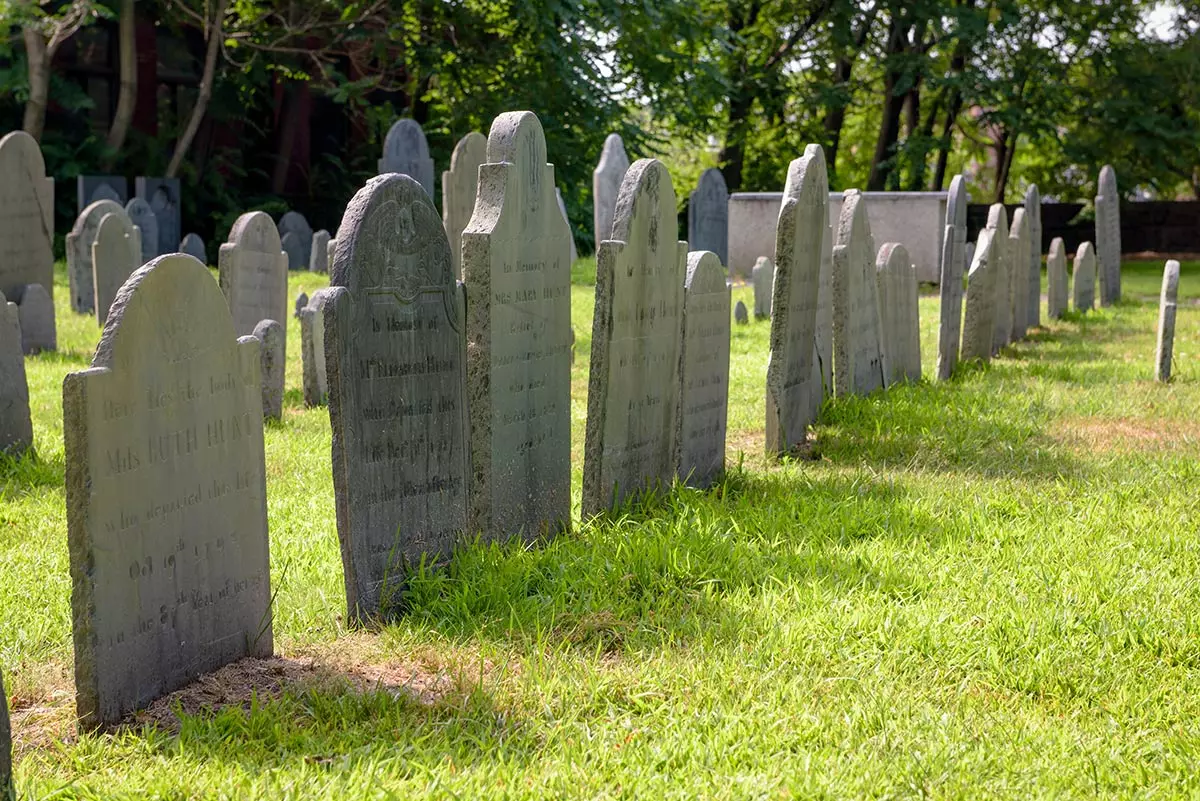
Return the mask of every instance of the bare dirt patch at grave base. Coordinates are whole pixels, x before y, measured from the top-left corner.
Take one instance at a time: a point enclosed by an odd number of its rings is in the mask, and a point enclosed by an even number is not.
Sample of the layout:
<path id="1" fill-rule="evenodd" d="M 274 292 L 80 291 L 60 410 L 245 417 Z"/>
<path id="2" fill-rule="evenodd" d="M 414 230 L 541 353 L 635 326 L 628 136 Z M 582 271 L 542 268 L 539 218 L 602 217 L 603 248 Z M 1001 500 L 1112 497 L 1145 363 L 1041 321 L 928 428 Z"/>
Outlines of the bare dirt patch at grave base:
<path id="1" fill-rule="evenodd" d="M 1157 452 L 1195 449 L 1200 441 L 1200 422 L 1164 419 L 1100 418 L 1063 418 L 1049 432 L 1052 439 L 1075 450 L 1095 452 Z"/>

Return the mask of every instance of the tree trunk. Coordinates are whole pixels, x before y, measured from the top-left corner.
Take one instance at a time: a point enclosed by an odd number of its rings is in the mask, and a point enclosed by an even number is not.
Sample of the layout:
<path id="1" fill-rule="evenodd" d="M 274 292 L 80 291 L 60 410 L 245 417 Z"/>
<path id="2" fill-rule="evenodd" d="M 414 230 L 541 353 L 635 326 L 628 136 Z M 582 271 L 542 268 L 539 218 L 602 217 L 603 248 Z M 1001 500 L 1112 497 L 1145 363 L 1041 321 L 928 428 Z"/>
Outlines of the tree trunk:
<path id="1" fill-rule="evenodd" d="M 216 59 L 222 37 L 223 20 L 228 0 L 218 0 L 209 35 L 203 72 L 198 96 L 188 123 L 177 143 L 165 176 L 175 178 L 205 115 L 212 92 Z"/>
<path id="2" fill-rule="evenodd" d="M 902 76 L 898 70 L 896 56 L 903 51 L 905 42 L 905 25 L 894 9 L 890 26 L 887 47 L 883 113 L 867 184 L 867 191 L 881 191 L 887 188 L 889 179 L 897 167 L 891 161 L 899 135 L 900 119 L 907 95 L 897 94 L 896 88 Z"/>
<path id="3" fill-rule="evenodd" d="M 719 160 L 723 165 L 722 170 L 728 189 L 731 193 L 741 189 L 745 155 L 745 141 L 748 128 L 747 121 L 752 101 L 740 90 L 735 96 L 731 92 L 728 121 L 726 128 L 725 143 L 719 155 Z"/>
<path id="4" fill-rule="evenodd" d="M 948 155 L 951 147 L 953 127 L 961 110 L 961 96 L 957 90 L 951 89 L 947 112 L 938 148 L 938 153 L 933 184 L 933 190 L 938 191 L 943 190 L 948 164 Z"/>
<path id="5" fill-rule="evenodd" d="M 995 189 L 992 203 L 1003 203 L 1008 179 L 1016 149 L 1019 134 L 1005 128 L 996 140 L 994 147 L 996 166 Z"/>
<path id="6" fill-rule="evenodd" d="M 291 158 L 300 121 L 300 103 L 294 86 L 289 83 L 284 90 L 282 100 L 284 106 L 279 117 L 279 131 L 278 146 L 271 184 L 273 194 L 280 195 L 285 193 L 288 175 L 291 164 Z"/>
<path id="7" fill-rule="evenodd" d="M 827 168 L 831 177 L 836 176 L 836 165 L 841 133 L 845 120 L 849 100 L 842 102 L 839 98 L 828 111 L 824 119 L 827 146 L 826 155 Z M 843 57 L 838 59 L 835 66 L 834 85 L 839 89 L 849 90 L 849 85 L 852 74 L 853 61 L 851 57 Z"/>
<path id="8" fill-rule="evenodd" d="M 118 103 L 106 143 L 111 152 L 107 157 L 107 166 L 111 167 L 124 143 L 135 111 L 137 95 L 137 54 L 135 30 L 135 0 L 122 0 L 121 4 L 119 26 L 119 63 L 120 83 Z"/>
<path id="9" fill-rule="evenodd" d="M 47 51 L 46 43 L 39 31 L 32 27 L 26 27 L 23 32 L 28 65 L 29 97 L 25 106 L 22 129 L 39 142 L 43 133 L 48 100 L 50 77 L 50 57 Z"/>

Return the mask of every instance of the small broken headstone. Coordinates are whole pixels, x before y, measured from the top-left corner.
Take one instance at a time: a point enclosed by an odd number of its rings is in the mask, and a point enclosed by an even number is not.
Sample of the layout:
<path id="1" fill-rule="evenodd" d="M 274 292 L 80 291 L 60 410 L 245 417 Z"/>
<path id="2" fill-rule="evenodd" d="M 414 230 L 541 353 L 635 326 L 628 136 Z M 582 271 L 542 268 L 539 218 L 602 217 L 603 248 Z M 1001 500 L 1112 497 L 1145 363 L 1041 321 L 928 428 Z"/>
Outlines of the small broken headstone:
<path id="1" fill-rule="evenodd" d="M 1055 237 L 1051 243 L 1047 259 L 1048 307 L 1048 316 L 1052 319 L 1060 319 L 1068 309 L 1068 303 L 1069 295 L 1065 248 L 1064 243 L 1061 237 Z"/>
<path id="2" fill-rule="evenodd" d="M 728 259 L 728 208 L 729 194 L 723 174 L 717 168 L 708 168 L 701 174 L 696 190 L 690 194 L 688 208 L 688 240 L 691 251 L 712 251 L 724 265 Z"/>
<path id="3" fill-rule="evenodd" d="M 72 309 L 77 313 L 86 314 L 92 313 L 95 307 L 95 289 L 92 259 L 92 246 L 101 221 L 108 214 L 126 215 L 123 207 L 115 201 L 101 200 L 90 205 L 80 214 L 65 241 Z"/>
<path id="4" fill-rule="evenodd" d="M 708 251 L 688 253 L 683 312 L 682 392 L 679 429 L 679 477 L 690 486 L 704 488 L 711 486 L 724 473 L 728 401 L 730 348 L 730 307 L 731 289 L 725 270 L 716 254 Z"/>
<path id="5" fill-rule="evenodd" d="M 0 451 L 19 456 L 32 446 L 33 436 L 24 355 L 22 351 L 18 307 L 0 295 Z"/>
<path id="6" fill-rule="evenodd" d="M 330 235 L 327 230 L 322 229 L 314 233 L 310 259 L 308 267 L 311 272 L 323 274 L 327 274 L 329 270 L 329 247 Z"/>
<path id="7" fill-rule="evenodd" d="M 996 311 L 994 282 L 995 278 L 992 243 L 997 239 L 996 230 L 985 228 L 979 235 L 976 246 L 972 250 L 972 262 L 968 275 L 961 352 L 961 359 L 990 361 L 992 354 L 992 339 L 994 331 L 994 318 Z"/>
<path id="8" fill-rule="evenodd" d="M 772 297 L 775 278 L 775 267 L 770 258 L 763 256 L 757 259 L 752 271 L 751 281 L 754 291 L 754 313 L 756 319 L 767 319 L 771 317 L 772 311 Z"/>
<path id="9" fill-rule="evenodd" d="M 1013 255 L 1009 240 L 1010 235 L 1007 212 L 1003 204 L 996 203 L 990 207 L 986 228 L 995 232 L 990 244 L 991 250 L 989 269 L 992 274 L 990 280 L 993 284 L 996 309 L 993 315 L 992 352 L 996 353 L 1010 341 L 1012 324 L 1012 282 L 1011 278 Z"/>
<path id="10" fill-rule="evenodd" d="M 886 243 L 878 252 L 876 264 L 877 287 L 887 385 L 904 381 L 920 381 L 921 367 L 918 292 L 915 268 L 904 246 L 898 243 Z"/>
<path id="11" fill-rule="evenodd" d="M 1177 300 L 1177 293 L 1180 274 L 1180 263 L 1175 260 L 1168 260 L 1165 265 L 1160 296 L 1160 305 L 1155 359 L 1156 381 L 1165 382 L 1170 380 L 1171 374 Z"/>
<path id="12" fill-rule="evenodd" d="M 107 214 L 102 219 L 92 246 L 92 260 L 94 283 L 95 314 L 98 324 L 103 326 L 110 307 L 122 285 L 142 263 L 141 258 L 142 253 L 140 231 L 125 214 Z"/>
<path id="13" fill-rule="evenodd" d="M 180 241 L 178 252 L 192 256 L 206 266 L 208 265 L 206 246 L 203 240 L 198 234 L 193 233 L 189 233 Z"/>
<path id="14" fill-rule="evenodd" d="M 606 137 L 599 162 L 593 172 L 593 189 L 594 239 L 597 250 L 602 241 L 609 239 L 613 225 L 613 216 L 624 176 L 630 165 L 621 136 L 614 133 Z"/>
<path id="15" fill-rule="evenodd" d="M 1074 297 L 1074 307 L 1077 312 L 1086 312 L 1092 310 L 1095 305 L 1095 290 L 1097 279 L 1097 261 L 1093 243 L 1085 241 L 1079 245 L 1074 259 L 1072 280 Z"/>
<path id="16" fill-rule="evenodd" d="M 747 307 L 743 301 L 739 300 L 735 306 L 734 313 L 735 321 L 740 325 L 744 325 L 749 323 L 749 315 Z"/>
<path id="17" fill-rule="evenodd" d="M 486 161 L 487 138 L 477 131 L 471 131 L 458 141 L 452 153 L 449 170 L 442 172 L 442 215 L 450 246 L 455 275 L 461 277 L 461 242 L 462 232 L 472 216 L 477 192 L 479 166 Z"/>
<path id="18" fill-rule="evenodd" d="M 159 235 L 157 219 L 148 201 L 139 197 L 135 197 L 126 204 L 125 210 L 132 224 L 137 227 L 140 232 L 141 249 L 138 267 L 159 255 L 158 250 Z"/>
<path id="19" fill-rule="evenodd" d="M 846 190 L 838 224 L 833 255 L 833 313 L 834 389 L 838 397 L 856 394 L 865 395 L 885 385 L 875 270 L 875 247 L 866 211 L 866 201 L 858 190 Z"/>

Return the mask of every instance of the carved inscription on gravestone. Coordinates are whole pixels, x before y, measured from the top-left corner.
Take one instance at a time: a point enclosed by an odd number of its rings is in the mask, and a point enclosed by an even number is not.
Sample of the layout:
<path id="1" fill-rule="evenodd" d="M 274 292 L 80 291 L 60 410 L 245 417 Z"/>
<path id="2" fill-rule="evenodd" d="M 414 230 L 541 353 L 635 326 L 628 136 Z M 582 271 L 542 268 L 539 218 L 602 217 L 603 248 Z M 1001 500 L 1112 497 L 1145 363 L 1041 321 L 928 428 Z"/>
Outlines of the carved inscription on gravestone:
<path id="1" fill-rule="evenodd" d="M 858 190 L 846 190 L 837 230 L 833 256 L 833 303 L 834 389 L 839 397 L 852 394 L 867 394 L 885 385 L 875 273 L 875 248 L 865 208 L 866 202 Z"/>
<path id="2" fill-rule="evenodd" d="M 263 212 L 256 211 L 241 215 L 234 224 L 227 243 L 221 245 L 218 257 L 220 284 L 228 303 L 235 329 L 239 336 L 250 335 L 262 319 L 287 320 L 287 256 L 283 254 L 277 229 L 270 217 Z"/>
<path id="3" fill-rule="evenodd" d="M 725 270 L 716 254 L 703 251 L 688 253 L 683 320 L 682 392 L 679 419 L 679 476 L 689 485 L 702 488 L 710 487 L 724 473 L 729 381 L 731 288 Z"/>

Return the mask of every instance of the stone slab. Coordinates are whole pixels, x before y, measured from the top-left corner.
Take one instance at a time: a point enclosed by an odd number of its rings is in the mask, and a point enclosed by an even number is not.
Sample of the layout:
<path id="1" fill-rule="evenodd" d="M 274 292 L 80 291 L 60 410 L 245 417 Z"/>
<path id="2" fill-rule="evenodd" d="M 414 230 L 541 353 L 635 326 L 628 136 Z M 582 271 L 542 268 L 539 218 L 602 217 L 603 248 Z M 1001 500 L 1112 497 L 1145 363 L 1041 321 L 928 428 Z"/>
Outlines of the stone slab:
<path id="1" fill-rule="evenodd" d="M 1066 265 L 1065 245 L 1061 237 L 1056 237 L 1051 243 L 1047 261 L 1047 274 L 1048 292 L 1047 309 L 1048 317 L 1052 319 L 1061 319 L 1068 309 L 1069 291 L 1068 275 Z"/>
<path id="2" fill-rule="evenodd" d="M 717 255 L 723 265 L 728 261 L 728 209 L 729 194 L 724 177 L 719 169 L 709 168 L 701 174 L 696 188 L 689 197 L 688 212 L 688 233 L 689 247 L 694 251 L 711 251 Z"/>
<path id="3" fill-rule="evenodd" d="M 878 252 L 876 262 L 876 276 L 885 371 L 885 380 L 888 385 L 906 381 L 915 382 L 921 379 L 921 364 L 918 291 L 915 270 L 904 246 L 898 243 L 885 243 Z"/>
<path id="4" fill-rule="evenodd" d="M 92 246 L 101 221 L 106 215 L 115 214 L 126 216 L 123 206 L 113 200 L 100 200 L 88 206 L 77 218 L 71 231 L 66 237 L 66 252 L 72 311 L 83 314 L 93 313 L 95 306 L 95 290 L 92 257 Z"/>
<path id="5" fill-rule="evenodd" d="M 1010 342 L 1022 341 L 1026 337 L 1029 298 L 1028 293 L 1029 275 L 1031 268 L 1030 256 L 1031 244 L 1029 240 L 1029 226 L 1024 207 L 1014 210 L 1009 234 L 1010 274 Z"/>
<path id="6" fill-rule="evenodd" d="M 1013 254 L 1009 239 L 1009 229 L 1007 212 L 1003 204 L 993 204 L 990 208 L 986 227 L 994 232 L 994 236 L 990 244 L 992 251 L 990 258 L 996 309 L 993 315 L 992 349 L 994 354 L 1011 341 L 1012 319 L 1012 272 Z"/>
<path id="7" fill-rule="evenodd" d="M 140 233 L 141 248 L 138 267 L 159 255 L 158 250 L 159 235 L 158 230 L 158 222 L 153 210 L 147 201 L 136 196 L 125 205 L 125 211 L 133 225 L 137 227 Z"/>
<path id="8" fill-rule="evenodd" d="M 321 229 L 314 233 L 308 269 L 312 272 L 326 275 L 329 271 L 329 243 L 331 236 L 327 230 Z"/>
<path id="9" fill-rule="evenodd" d="M 1096 234 L 1095 249 L 1097 261 L 1097 278 L 1100 290 L 1100 306 L 1109 306 L 1121 299 L 1121 261 L 1122 245 L 1120 223 L 1120 199 L 1115 170 L 1109 165 L 1103 165 L 1098 180 L 1098 193 L 1095 198 L 1095 228 Z"/>
<path id="10" fill-rule="evenodd" d="M 683 348 L 681 373 L 682 391 L 680 410 L 679 443 L 680 463 L 678 473 L 683 481 L 692 487 L 709 488 L 724 474 L 729 385 L 731 288 L 720 260 L 715 253 L 703 251 L 688 253 L 683 310 Z"/>
<path id="11" fill-rule="evenodd" d="M 772 299 L 775 276 L 775 267 L 770 257 L 763 256 L 757 260 L 751 274 L 751 282 L 754 292 L 754 314 L 757 319 L 769 319 L 772 315 Z"/>
<path id="12" fill-rule="evenodd" d="M 285 353 L 286 332 L 283 325 L 276 320 L 261 320 L 254 330 L 253 335 L 260 343 L 260 375 L 263 419 L 281 420 L 284 389 L 284 378 L 286 362 Z"/>
<path id="13" fill-rule="evenodd" d="M 306 406 L 313 407 L 324 405 L 327 401 L 328 389 L 325 356 L 325 344 L 324 306 L 329 293 L 328 288 L 315 291 L 306 306 L 299 312 L 301 339 L 301 346 L 303 394 Z"/>
<path id="14" fill-rule="evenodd" d="M 154 212 L 158 229 L 157 255 L 175 252 L 183 236 L 181 216 L 181 186 L 178 178 L 151 177 L 141 176 L 135 178 L 135 188 L 136 196 L 147 201 Z"/>
<path id="15" fill-rule="evenodd" d="M 997 237 L 995 229 L 985 229 L 980 233 L 972 253 L 972 263 L 968 274 L 961 351 L 961 359 L 990 361 L 993 350 L 992 341 L 996 311 L 994 283 L 996 279 L 993 244 Z"/>
<path id="16" fill-rule="evenodd" d="M 1168 260 L 1165 265 L 1160 297 L 1160 303 L 1155 358 L 1156 381 L 1165 382 L 1170 380 L 1172 372 L 1173 341 L 1174 337 L 1177 305 L 1177 293 L 1180 274 L 1180 263 L 1175 260 Z"/>
<path id="17" fill-rule="evenodd" d="M 815 348 L 813 386 L 821 386 L 820 397 L 812 397 L 813 409 L 813 420 L 817 416 L 824 400 L 833 394 L 832 295 L 832 256 L 834 236 L 832 227 L 826 226 L 824 235 L 820 277 L 817 300 L 816 323 L 814 338 Z"/>
<path id="18" fill-rule="evenodd" d="M 939 294 L 940 294 L 938 352 L 936 374 L 937 380 L 946 380 L 951 376 L 958 360 L 962 326 L 965 271 L 969 265 L 967 257 L 967 206 L 969 201 L 964 176 L 956 174 L 950 183 L 941 252 Z"/>
<path id="19" fill-rule="evenodd" d="M 24 131 L 15 131 L 0 138 L 0 293 L 11 299 L 21 298 L 27 285 L 40 284 L 52 298 L 54 261 L 54 181 L 46 176 L 43 158 L 38 143 Z"/>
<path id="20" fill-rule="evenodd" d="M 1024 201 L 1024 208 L 1029 241 L 1030 263 L 1026 287 L 1027 299 L 1025 304 L 1026 314 L 1025 329 L 1041 326 L 1041 272 L 1043 227 L 1042 218 L 1042 203 L 1040 193 L 1036 185 L 1031 185 L 1027 190 Z"/>
<path id="21" fill-rule="evenodd" d="M 278 232 L 269 215 L 257 211 L 240 215 L 229 234 L 229 241 L 220 247 L 218 260 L 220 285 L 228 303 L 235 329 L 239 336 L 252 335 L 260 320 L 285 320 L 287 312 L 287 258 L 282 252 Z"/>
<path id="22" fill-rule="evenodd" d="M 613 227 L 615 209 L 624 176 L 630 165 L 621 136 L 615 133 L 607 136 L 603 146 L 601 156 L 593 173 L 593 207 L 594 241 L 597 250 L 601 242 L 609 238 Z"/>
<path id="23" fill-rule="evenodd" d="M 478 185 L 478 169 L 486 160 L 487 138 L 479 132 L 472 131 L 459 140 L 452 153 L 449 170 L 442 172 L 442 218 L 451 249 L 452 263 L 455 275 L 461 277 L 461 236 L 473 213 Z"/>
<path id="24" fill-rule="evenodd" d="M 33 446 L 33 434 L 29 403 L 29 395 L 22 344 L 18 308 L 0 293 L 0 451 L 12 455 L 19 456 Z"/>
<path id="25" fill-rule="evenodd" d="M 124 206 L 129 197 L 127 179 L 123 176 L 101 175 L 80 175 L 76 177 L 77 200 L 77 214 L 81 214 L 86 207 L 99 200 L 110 200 Z"/>
<path id="26" fill-rule="evenodd" d="M 839 397 L 856 394 L 865 395 L 885 385 L 885 381 L 875 269 L 876 250 L 866 210 L 867 201 L 858 190 L 848 190 L 844 193 L 833 253 L 833 315 L 834 393 Z"/>
<path id="27" fill-rule="evenodd" d="M 25 285 L 18 303 L 22 348 L 25 354 L 30 355 L 45 351 L 55 351 L 57 346 L 56 334 L 55 311 L 52 298 L 44 287 L 39 284 Z"/>
<path id="28" fill-rule="evenodd" d="M 420 124 L 409 118 L 402 118 L 395 121 L 385 137 L 382 157 L 378 163 L 378 174 L 397 173 L 408 175 L 416 180 L 432 200 L 435 190 L 435 166 L 430 156 L 427 141 Z"/>
<path id="29" fill-rule="evenodd" d="M 313 230 L 304 216 L 296 211 L 289 211 L 280 218 L 278 225 L 278 232 L 282 243 L 289 233 L 294 235 L 294 239 L 298 244 L 298 250 L 289 256 L 289 269 L 298 270 L 307 269 L 310 263 L 313 244 Z"/>
<path id="30" fill-rule="evenodd" d="M 1095 294 L 1097 279 L 1097 261 L 1094 247 L 1091 242 L 1082 242 L 1078 248 L 1074 258 L 1072 279 L 1073 291 L 1073 303 L 1076 311 L 1085 313 L 1092 310 L 1095 306 Z"/>
<path id="31" fill-rule="evenodd" d="M 92 259 L 95 311 L 98 324 L 103 327 L 111 306 L 123 284 L 142 264 L 141 233 L 126 214 L 114 213 L 104 215 L 99 225 L 92 246 Z"/>

